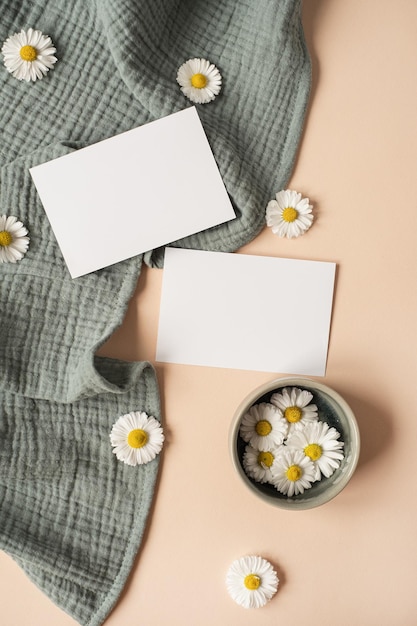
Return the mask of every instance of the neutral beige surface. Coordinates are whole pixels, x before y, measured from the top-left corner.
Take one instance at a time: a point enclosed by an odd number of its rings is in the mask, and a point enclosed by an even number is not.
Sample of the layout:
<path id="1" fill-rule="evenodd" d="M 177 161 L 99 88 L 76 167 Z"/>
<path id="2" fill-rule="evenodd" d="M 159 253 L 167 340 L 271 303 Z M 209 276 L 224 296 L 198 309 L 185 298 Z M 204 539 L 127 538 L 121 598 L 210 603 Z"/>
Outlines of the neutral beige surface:
<path id="1" fill-rule="evenodd" d="M 417 516 L 415 466 L 417 439 L 417 271 L 416 134 L 417 3 L 413 0 L 306 0 L 304 10 L 305 29 L 314 69 L 313 92 L 305 131 L 290 187 L 310 197 L 315 206 L 316 222 L 307 234 L 296 240 L 279 240 L 267 229 L 242 251 L 246 253 L 338 262 L 327 373 L 321 380 L 342 394 L 355 411 L 363 440 L 359 466 L 350 484 L 335 500 L 317 509 L 293 513 L 263 504 L 238 482 L 228 455 L 227 435 L 235 408 L 252 388 L 286 372 L 264 373 L 157 364 L 167 436 L 157 496 L 145 543 L 121 600 L 105 626 L 253 626 L 257 625 L 314 626 L 413 626 L 417 624 L 416 566 Z M 144 271 L 124 324 L 107 345 L 104 353 L 124 358 L 154 360 L 162 270 Z M 75 622 L 43 596 L 8 557 L 0 553 L 0 623 L 5 626 L 75 626 Z M 261 554 L 276 566 L 282 583 L 273 601 L 261 610 L 245 610 L 234 604 L 225 591 L 224 578 L 230 562 L 246 554 Z M 308 325 L 308 306 L 300 292 L 299 299 Z M 259 300 L 260 324 L 262 320 L 262 294 L 249 294 Z"/>

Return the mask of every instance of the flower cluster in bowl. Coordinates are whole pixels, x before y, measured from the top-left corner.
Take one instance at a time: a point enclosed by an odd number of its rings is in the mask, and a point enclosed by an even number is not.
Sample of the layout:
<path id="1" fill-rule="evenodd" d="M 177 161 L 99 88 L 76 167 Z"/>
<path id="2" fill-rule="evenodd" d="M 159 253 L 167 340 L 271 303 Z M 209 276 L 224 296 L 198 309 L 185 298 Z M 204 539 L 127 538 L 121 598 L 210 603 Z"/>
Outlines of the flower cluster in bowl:
<path id="1" fill-rule="evenodd" d="M 252 406 L 243 416 L 239 432 L 241 437 L 247 444 L 242 460 L 243 466 L 247 475 L 257 482 L 271 484 L 281 493 L 290 497 L 303 493 L 323 477 L 329 478 L 339 466 L 343 456 L 343 443 L 340 439 L 340 433 L 326 422 L 319 419 L 317 405 L 310 403 L 314 396 L 309 391 L 293 387 L 286 387 L 277 392 L 273 393 L 268 402 L 261 402 Z"/>

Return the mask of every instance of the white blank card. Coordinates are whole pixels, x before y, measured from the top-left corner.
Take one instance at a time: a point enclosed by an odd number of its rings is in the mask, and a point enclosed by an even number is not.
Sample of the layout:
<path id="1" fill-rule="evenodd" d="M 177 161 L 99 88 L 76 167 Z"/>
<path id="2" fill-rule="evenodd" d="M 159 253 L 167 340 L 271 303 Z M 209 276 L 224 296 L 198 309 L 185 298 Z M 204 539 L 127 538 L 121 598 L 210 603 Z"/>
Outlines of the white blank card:
<path id="1" fill-rule="evenodd" d="M 230 220 L 235 218 L 235 214 L 195 107 L 191 107 L 30 169 L 32 177 L 71 275 L 75 278 Z"/>
<path id="2" fill-rule="evenodd" d="M 156 355 L 156 361 L 174 363 L 249 370 L 321 376 L 325 374 L 333 295 L 335 264 L 330 262 L 307 261 L 172 248 L 166 248 Z"/>

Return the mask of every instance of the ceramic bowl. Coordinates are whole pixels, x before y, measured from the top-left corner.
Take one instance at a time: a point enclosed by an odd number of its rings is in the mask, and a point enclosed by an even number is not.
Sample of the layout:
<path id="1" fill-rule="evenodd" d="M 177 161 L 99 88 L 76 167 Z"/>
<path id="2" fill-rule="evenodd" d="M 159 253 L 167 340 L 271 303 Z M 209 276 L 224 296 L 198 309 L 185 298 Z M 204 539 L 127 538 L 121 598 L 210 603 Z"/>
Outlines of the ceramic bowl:
<path id="1" fill-rule="evenodd" d="M 235 412 L 230 431 L 229 446 L 233 464 L 240 479 L 252 493 L 268 503 L 277 507 L 293 510 L 304 510 L 319 506 L 329 501 L 339 494 L 348 483 L 354 472 L 358 462 L 360 447 L 360 435 L 355 417 L 351 409 L 343 398 L 334 390 L 323 384 L 307 378 L 299 377 L 289 377 L 276 379 L 257 388 L 246 397 Z M 271 484 L 257 482 L 245 474 L 242 462 L 243 455 L 247 445 L 239 435 L 239 431 L 242 418 L 251 406 L 264 402 L 269 402 L 272 394 L 280 391 L 285 387 L 295 387 L 310 391 L 313 395 L 311 402 L 317 405 L 319 420 L 325 421 L 340 432 L 340 440 L 344 442 L 343 452 L 344 456 L 339 468 L 328 478 L 324 477 L 319 481 L 314 482 L 310 488 L 299 494 L 290 498 L 282 494 Z"/>

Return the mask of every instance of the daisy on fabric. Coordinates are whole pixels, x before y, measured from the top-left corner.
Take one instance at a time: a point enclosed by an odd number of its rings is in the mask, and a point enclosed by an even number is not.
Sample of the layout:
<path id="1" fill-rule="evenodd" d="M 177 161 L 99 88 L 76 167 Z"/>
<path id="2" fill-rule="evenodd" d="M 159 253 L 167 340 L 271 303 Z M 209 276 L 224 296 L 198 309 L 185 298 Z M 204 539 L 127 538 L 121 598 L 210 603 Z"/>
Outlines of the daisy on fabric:
<path id="1" fill-rule="evenodd" d="M 240 428 L 240 434 L 243 440 L 259 451 L 271 451 L 282 443 L 288 432 L 288 425 L 280 409 L 269 403 L 261 403 L 251 407 L 247 413 L 243 416 Z"/>
<path id="2" fill-rule="evenodd" d="M 281 410 L 288 425 L 288 437 L 296 430 L 301 430 L 307 422 L 318 421 L 318 410 L 316 404 L 308 404 L 314 396 L 308 391 L 295 388 L 283 388 L 281 393 L 276 392 L 270 397 L 270 402 Z"/>
<path id="3" fill-rule="evenodd" d="M 164 437 L 163 430 L 160 424 L 153 416 L 149 416 L 144 412 L 133 411 L 120 417 L 113 426 L 110 435 L 111 444 L 114 449 L 112 451 L 120 461 L 132 466 L 148 463 L 155 458 L 162 448 Z"/>
<path id="4" fill-rule="evenodd" d="M 222 79 L 219 71 L 215 65 L 204 59 L 198 58 L 193 58 L 182 64 L 178 70 L 177 79 L 183 93 L 187 97 L 193 102 L 199 104 L 204 104 L 214 100 L 221 90 Z"/>
<path id="5" fill-rule="evenodd" d="M 29 237 L 27 237 L 28 232 L 23 223 L 13 216 L 2 215 L 0 218 L 0 263 L 15 263 L 23 258 L 29 246 Z"/>
<path id="6" fill-rule="evenodd" d="M 275 594 L 278 588 L 279 580 L 276 572 L 270 563 L 266 560 L 259 556 L 247 556 L 236 560 L 232 564 L 229 569 L 226 578 L 226 586 L 229 594 L 235 602 L 245 608 L 259 608 L 265 605 Z"/>
<path id="7" fill-rule="evenodd" d="M 301 493 L 310 488 L 315 479 L 316 469 L 312 461 L 300 450 L 288 448 L 283 448 L 276 457 L 271 468 L 272 477 L 271 482 L 277 489 L 281 493 L 290 497 Z"/>
<path id="8" fill-rule="evenodd" d="M 331 427 L 325 422 L 318 421 L 305 424 L 304 430 L 296 431 L 287 439 L 287 446 L 301 451 L 309 458 L 313 461 L 316 469 L 315 479 L 320 480 L 322 475 L 329 478 L 340 465 L 340 462 L 344 456 L 342 450 L 344 443 L 339 441 L 340 433 L 333 427 Z"/>
<path id="9" fill-rule="evenodd" d="M 270 469 L 275 459 L 276 450 L 272 451 L 260 451 L 248 445 L 245 450 L 242 461 L 246 474 L 251 477 L 257 482 L 262 483 L 270 482 L 272 477 L 271 471 Z"/>
<path id="10" fill-rule="evenodd" d="M 309 229 L 313 222 L 312 207 L 309 203 L 309 198 L 302 198 L 301 194 L 290 190 L 281 190 L 276 195 L 276 199 L 270 201 L 267 206 L 266 211 L 266 221 L 268 226 L 271 227 L 273 233 L 281 237 L 285 237 L 290 238 L 297 237 L 305 232 Z"/>
<path id="11" fill-rule="evenodd" d="M 2 51 L 4 58 L 4 64 L 7 69 L 13 76 L 19 80 L 30 81 L 35 81 L 42 78 L 53 67 L 57 60 L 54 54 L 56 51 L 49 36 L 44 36 L 41 31 L 30 28 L 27 31 L 23 30 L 9 37 L 4 43 L 2 47 Z"/>

